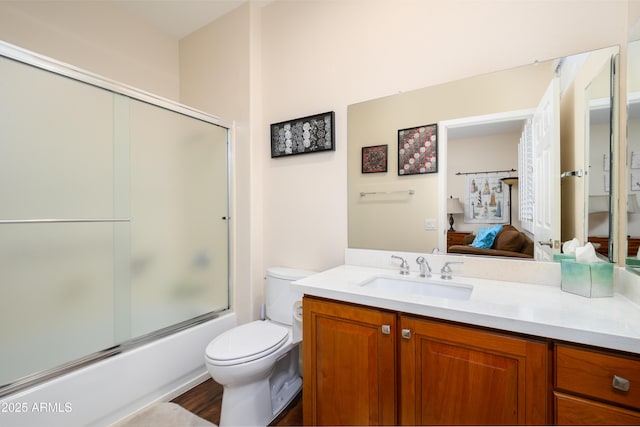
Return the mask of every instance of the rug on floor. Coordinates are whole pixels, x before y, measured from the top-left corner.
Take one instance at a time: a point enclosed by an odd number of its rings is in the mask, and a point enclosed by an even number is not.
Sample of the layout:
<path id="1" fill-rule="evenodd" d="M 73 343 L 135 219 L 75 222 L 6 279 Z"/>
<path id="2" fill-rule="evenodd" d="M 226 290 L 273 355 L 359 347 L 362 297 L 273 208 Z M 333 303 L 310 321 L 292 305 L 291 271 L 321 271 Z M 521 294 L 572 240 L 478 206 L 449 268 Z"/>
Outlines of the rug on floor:
<path id="1" fill-rule="evenodd" d="M 139 413 L 115 424 L 111 427 L 206 427 L 216 426 L 216 425 L 188 411 L 177 404 L 170 402 L 161 402 L 153 405 Z"/>

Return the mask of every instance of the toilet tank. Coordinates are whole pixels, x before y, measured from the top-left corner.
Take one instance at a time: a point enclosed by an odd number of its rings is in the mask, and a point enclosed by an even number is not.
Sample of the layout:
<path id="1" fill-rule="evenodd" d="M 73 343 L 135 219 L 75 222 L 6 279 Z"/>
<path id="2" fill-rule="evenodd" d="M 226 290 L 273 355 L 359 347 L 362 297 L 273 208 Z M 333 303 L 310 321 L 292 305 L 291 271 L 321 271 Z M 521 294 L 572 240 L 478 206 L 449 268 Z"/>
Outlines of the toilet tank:
<path id="1" fill-rule="evenodd" d="M 294 303 L 302 299 L 302 293 L 292 289 L 290 283 L 316 273 L 311 271 L 302 270 L 279 267 L 267 268 L 266 274 L 265 289 L 266 317 L 273 321 L 287 325 L 292 325 L 293 321 L 293 307 Z"/>

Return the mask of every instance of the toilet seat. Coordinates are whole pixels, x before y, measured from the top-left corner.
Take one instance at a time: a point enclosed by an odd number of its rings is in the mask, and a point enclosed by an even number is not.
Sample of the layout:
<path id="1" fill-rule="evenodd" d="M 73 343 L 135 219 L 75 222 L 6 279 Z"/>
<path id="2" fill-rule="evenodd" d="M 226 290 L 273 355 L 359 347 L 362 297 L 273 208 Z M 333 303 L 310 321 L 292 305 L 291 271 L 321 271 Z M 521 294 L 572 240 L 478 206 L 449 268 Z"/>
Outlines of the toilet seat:
<path id="1" fill-rule="evenodd" d="M 209 362 L 215 365 L 224 366 L 235 365 L 249 362 L 259 359 L 272 353 L 279 349 L 287 340 L 289 336 L 289 329 L 275 324 L 268 321 L 255 321 L 234 328 L 221 334 L 208 344 L 205 354 Z"/>

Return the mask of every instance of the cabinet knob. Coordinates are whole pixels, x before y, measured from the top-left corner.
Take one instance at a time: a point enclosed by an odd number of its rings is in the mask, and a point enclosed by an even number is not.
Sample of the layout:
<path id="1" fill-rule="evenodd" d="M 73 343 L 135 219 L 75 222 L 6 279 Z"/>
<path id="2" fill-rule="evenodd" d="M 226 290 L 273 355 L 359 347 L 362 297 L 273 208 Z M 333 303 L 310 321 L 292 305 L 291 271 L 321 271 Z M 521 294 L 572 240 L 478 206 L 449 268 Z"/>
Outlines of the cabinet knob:
<path id="1" fill-rule="evenodd" d="M 411 337 L 411 333 L 410 329 L 402 329 L 401 334 L 402 338 L 406 339 L 410 339 Z"/>
<path id="2" fill-rule="evenodd" d="M 381 326 L 381 330 L 382 334 L 386 335 L 390 335 L 391 333 L 391 329 L 390 325 L 386 324 L 385 324 Z"/>
<path id="3" fill-rule="evenodd" d="M 613 376 L 612 386 L 614 389 L 626 392 L 629 391 L 630 385 L 630 381 L 622 377 L 620 377 L 616 375 Z"/>

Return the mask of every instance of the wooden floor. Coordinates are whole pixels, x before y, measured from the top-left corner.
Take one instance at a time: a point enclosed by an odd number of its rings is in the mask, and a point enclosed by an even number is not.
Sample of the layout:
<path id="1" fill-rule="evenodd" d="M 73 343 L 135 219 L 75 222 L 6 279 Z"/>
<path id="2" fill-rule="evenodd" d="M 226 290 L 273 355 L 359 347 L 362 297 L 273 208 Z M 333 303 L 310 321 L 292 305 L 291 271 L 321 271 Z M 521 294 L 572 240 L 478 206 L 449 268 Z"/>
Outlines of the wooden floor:
<path id="1" fill-rule="evenodd" d="M 193 413 L 219 426 L 220 418 L 220 411 L 222 399 L 222 386 L 218 384 L 211 379 L 208 380 L 172 400 L 172 402 L 176 403 Z M 300 393 L 291 403 L 270 425 L 273 426 L 302 426 L 302 401 Z"/>

